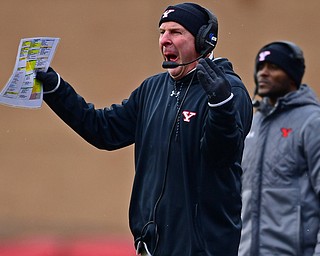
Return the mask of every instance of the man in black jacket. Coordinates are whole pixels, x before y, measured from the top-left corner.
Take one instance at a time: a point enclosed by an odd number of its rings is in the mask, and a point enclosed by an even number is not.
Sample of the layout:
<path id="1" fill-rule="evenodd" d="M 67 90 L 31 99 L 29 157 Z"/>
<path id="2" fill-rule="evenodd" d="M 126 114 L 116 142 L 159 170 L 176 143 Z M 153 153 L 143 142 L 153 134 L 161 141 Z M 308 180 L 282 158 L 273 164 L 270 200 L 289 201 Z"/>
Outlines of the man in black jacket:
<path id="1" fill-rule="evenodd" d="M 51 67 L 46 73 L 38 72 L 37 77 L 43 84 L 45 101 L 56 114 L 81 136 L 90 143 L 100 149 L 113 150 L 135 143 L 135 174 L 129 212 L 130 228 L 134 237 L 138 255 L 184 256 L 211 255 L 232 256 L 237 255 L 241 228 L 241 162 L 244 140 L 250 128 L 252 116 L 251 100 L 239 76 L 235 74 L 229 61 L 223 58 L 215 59 L 208 58 L 216 45 L 218 26 L 216 16 L 206 9 L 194 3 L 184 3 L 167 7 L 161 16 L 159 24 L 159 47 L 164 59 L 163 66 L 167 71 L 145 79 L 139 87 L 135 89 L 127 100 L 103 109 L 95 109 L 93 104 L 88 103 L 66 82 Z"/>

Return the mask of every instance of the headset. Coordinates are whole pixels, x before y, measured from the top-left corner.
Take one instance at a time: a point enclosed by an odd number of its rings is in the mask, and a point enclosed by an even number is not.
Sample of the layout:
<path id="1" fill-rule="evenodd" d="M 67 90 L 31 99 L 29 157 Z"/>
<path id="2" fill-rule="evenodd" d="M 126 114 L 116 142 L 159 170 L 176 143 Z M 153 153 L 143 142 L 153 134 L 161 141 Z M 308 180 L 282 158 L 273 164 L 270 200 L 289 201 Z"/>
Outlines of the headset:
<path id="1" fill-rule="evenodd" d="M 275 44 L 279 44 L 283 45 L 288 48 L 291 52 L 289 55 L 291 59 L 298 62 L 302 65 L 305 66 L 305 62 L 303 52 L 300 47 L 295 44 L 292 42 L 284 40 L 279 40 L 281 41 L 275 41 L 265 45 L 259 50 L 259 53 L 262 49 L 266 48 L 271 45 Z M 257 79 L 257 70 L 255 67 L 254 77 L 255 85 L 256 85 L 252 99 L 252 103 L 254 107 L 258 107 L 260 105 L 259 101 L 255 99 L 256 96 L 258 92 Z M 257 57 L 258 59 L 258 54 Z"/>
<path id="2" fill-rule="evenodd" d="M 218 23 L 217 19 L 215 15 L 205 8 L 202 8 L 203 11 L 207 13 L 208 19 L 208 24 L 204 25 L 202 25 L 199 29 L 195 38 L 195 47 L 196 51 L 200 54 L 199 57 L 191 61 L 185 63 L 181 63 L 179 64 L 175 62 L 169 61 L 164 61 L 162 65 L 163 68 L 175 68 L 179 66 L 184 66 L 194 62 L 200 59 L 200 58 L 204 58 L 211 52 L 212 52 L 215 47 L 217 43 Z"/>
<path id="3" fill-rule="evenodd" d="M 211 12 L 205 8 L 202 9 L 207 13 L 208 19 L 208 24 L 201 26 L 197 34 L 195 42 L 195 46 L 196 50 L 200 55 L 205 56 L 212 51 L 215 47 L 217 43 L 218 35 L 218 22 L 216 16 Z"/>

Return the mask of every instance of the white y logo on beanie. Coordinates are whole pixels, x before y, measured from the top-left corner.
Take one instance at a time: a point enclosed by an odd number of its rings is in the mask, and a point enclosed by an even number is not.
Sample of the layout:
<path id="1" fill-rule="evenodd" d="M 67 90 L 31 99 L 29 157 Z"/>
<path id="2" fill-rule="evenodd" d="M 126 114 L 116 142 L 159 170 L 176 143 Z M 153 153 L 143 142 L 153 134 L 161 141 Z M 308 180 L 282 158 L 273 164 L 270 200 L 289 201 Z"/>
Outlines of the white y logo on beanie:
<path id="1" fill-rule="evenodd" d="M 269 51 L 264 51 L 260 53 L 259 56 L 259 61 L 264 61 L 266 57 L 267 56 L 271 54 L 271 52 Z"/>
<path id="2" fill-rule="evenodd" d="M 169 15 L 170 13 L 176 11 L 172 9 L 168 9 L 170 10 L 166 10 L 163 14 L 162 18 L 164 18 L 168 17 L 168 13 Z"/>

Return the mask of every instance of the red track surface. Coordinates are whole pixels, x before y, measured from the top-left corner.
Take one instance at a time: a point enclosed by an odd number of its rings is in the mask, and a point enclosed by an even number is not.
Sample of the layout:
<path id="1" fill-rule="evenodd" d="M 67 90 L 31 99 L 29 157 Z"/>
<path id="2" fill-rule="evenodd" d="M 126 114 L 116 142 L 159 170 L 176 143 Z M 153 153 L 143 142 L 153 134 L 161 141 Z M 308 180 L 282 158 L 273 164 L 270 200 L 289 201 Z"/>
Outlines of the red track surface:
<path id="1" fill-rule="evenodd" d="M 25 240 L 0 242 L 0 255 L 3 256 L 134 256 L 135 254 L 132 241 L 109 238 L 87 239 L 78 239 L 63 241 L 55 239 L 42 239 L 29 239 Z"/>

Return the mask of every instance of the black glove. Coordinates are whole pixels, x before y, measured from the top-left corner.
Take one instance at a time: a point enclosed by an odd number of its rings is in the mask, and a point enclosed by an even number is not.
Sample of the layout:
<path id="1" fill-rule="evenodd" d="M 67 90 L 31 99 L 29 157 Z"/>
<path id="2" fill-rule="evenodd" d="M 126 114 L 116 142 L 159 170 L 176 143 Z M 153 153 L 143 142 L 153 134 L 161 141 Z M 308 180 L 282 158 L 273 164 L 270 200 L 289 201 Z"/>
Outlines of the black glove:
<path id="1" fill-rule="evenodd" d="M 57 90 L 60 84 L 60 75 L 54 71 L 50 66 L 47 71 L 48 72 L 38 71 L 37 71 L 36 75 L 36 79 L 40 81 L 42 83 L 43 87 L 44 94 L 51 93 Z"/>
<path id="2" fill-rule="evenodd" d="M 213 105 L 218 106 L 223 104 L 227 102 L 226 100 L 231 99 L 233 95 L 232 96 L 231 90 L 231 86 L 226 77 L 224 71 L 219 68 L 212 60 L 208 58 L 205 59 L 201 58 L 197 66 L 197 75 L 199 80 L 208 96 L 208 102 Z"/>

